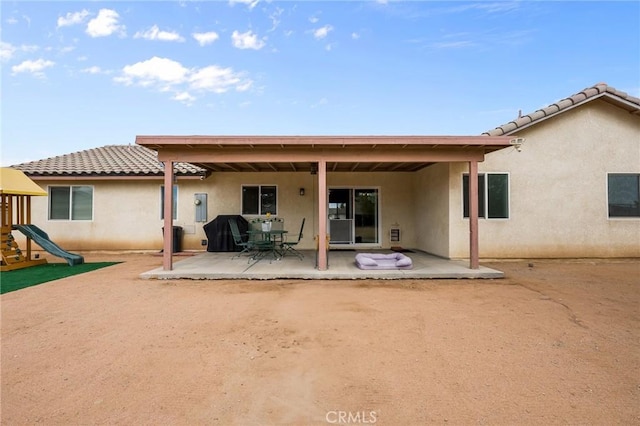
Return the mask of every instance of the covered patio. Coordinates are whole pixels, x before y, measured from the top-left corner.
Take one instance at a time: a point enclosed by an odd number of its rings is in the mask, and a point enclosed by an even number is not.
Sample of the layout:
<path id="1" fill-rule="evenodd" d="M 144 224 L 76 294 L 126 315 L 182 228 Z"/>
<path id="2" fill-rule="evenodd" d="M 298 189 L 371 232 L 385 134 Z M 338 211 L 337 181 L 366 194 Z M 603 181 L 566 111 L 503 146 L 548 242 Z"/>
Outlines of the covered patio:
<path id="1" fill-rule="evenodd" d="M 333 278 L 335 274 L 329 266 L 328 193 L 328 175 L 335 172 L 351 173 L 396 172 L 415 173 L 435 164 L 462 163 L 468 165 L 469 185 L 469 261 L 464 269 L 472 275 L 481 269 L 479 263 L 478 218 L 478 163 L 484 161 L 485 154 L 512 146 L 512 137 L 502 136 L 138 136 L 135 143 L 157 151 L 159 161 L 164 163 L 164 250 L 162 271 L 166 272 L 174 270 L 172 249 L 172 218 L 174 170 L 174 163 L 183 162 L 194 164 L 206 170 L 205 178 L 220 172 L 254 173 L 271 172 L 307 172 L 315 177 L 314 216 L 318 219 L 311 232 L 317 242 L 316 251 L 305 259 L 314 259 L 311 272 L 307 276 L 318 278 Z M 234 274 L 252 274 L 251 269 L 246 271 L 230 266 L 226 269 L 234 270 Z M 369 276 L 364 272 L 352 271 L 365 278 Z M 223 264 L 217 264 L 217 268 L 223 273 Z M 390 275 L 398 275 L 398 271 L 389 271 Z M 339 265 L 337 257 L 334 267 Z M 427 272 L 424 277 L 431 277 Z"/>
<path id="2" fill-rule="evenodd" d="M 416 250 L 404 253 L 413 260 L 413 268 L 406 270 L 362 270 L 357 267 L 354 261 L 357 250 L 332 250 L 327 253 L 328 266 L 326 270 L 319 270 L 316 266 L 317 258 L 314 250 L 303 250 L 304 258 L 301 260 L 294 256 L 286 256 L 280 260 L 263 259 L 257 262 L 249 261 L 248 256 L 234 257 L 238 253 L 226 252 L 207 252 L 184 258 L 174 263 L 171 271 L 161 267 L 144 273 L 139 276 L 145 279 L 203 279 L 218 280 L 241 279 L 261 280 L 280 279 L 386 279 L 390 280 L 403 279 L 491 279 L 504 277 L 503 272 L 481 266 L 476 269 L 470 269 L 465 261 L 445 259 Z M 378 252 L 389 253 L 389 249 Z"/>

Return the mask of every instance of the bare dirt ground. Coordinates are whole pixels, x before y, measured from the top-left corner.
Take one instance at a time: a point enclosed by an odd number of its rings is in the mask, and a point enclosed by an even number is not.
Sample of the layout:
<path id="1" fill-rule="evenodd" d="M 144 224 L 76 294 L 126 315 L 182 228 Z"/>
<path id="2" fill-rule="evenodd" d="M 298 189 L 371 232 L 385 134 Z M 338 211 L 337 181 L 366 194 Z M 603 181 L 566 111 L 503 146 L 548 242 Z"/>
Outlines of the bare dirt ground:
<path id="1" fill-rule="evenodd" d="M 138 279 L 138 274 L 161 265 L 161 258 L 152 255 L 90 254 L 86 261 L 121 260 L 125 263 L 1 296 L 1 419 L 3 425 L 50 424 L 196 425 L 201 424 L 242 425 L 370 424 L 391 425 L 640 424 L 640 264 L 636 261 L 533 261 L 486 263 L 491 267 L 505 271 L 507 278 L 499 280 L 343 281 L 162 281 Z"/>

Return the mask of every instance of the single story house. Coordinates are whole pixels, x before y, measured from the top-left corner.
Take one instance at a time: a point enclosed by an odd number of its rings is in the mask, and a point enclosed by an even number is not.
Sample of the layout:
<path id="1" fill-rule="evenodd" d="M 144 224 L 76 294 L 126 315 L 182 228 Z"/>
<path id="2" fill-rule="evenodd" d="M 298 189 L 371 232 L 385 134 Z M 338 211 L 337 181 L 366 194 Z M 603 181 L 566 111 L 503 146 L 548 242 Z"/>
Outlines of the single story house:
<path id="1" fill-rule="evenodd" d="M 207 239 L 202 226 L 219 215 L 241 215 L 249 219 L 263 217 L 268 213 L 285 219 L 287 229 L 297 230 L 303 218 L 307 219 L 301 249 L 318 249 L 322 270 L 326 248 L 387 248 L 398 246 L 417 249 L 450 259 L 470 258 L 470 268 L 477 267 L 478 258 L 640 257 L 640 99 L 601 83 L 477 136 L 137 136 L 135 145 L 112 145 L 16 165 L 50 194 L 33 200 L 33 222 L 48 232 L 53 241 L 70 250 L 165 250 L 165 268 L 171 269 L 172 226 L 182 227 L 182 247 L 186 250 L 201 250 Z"/>

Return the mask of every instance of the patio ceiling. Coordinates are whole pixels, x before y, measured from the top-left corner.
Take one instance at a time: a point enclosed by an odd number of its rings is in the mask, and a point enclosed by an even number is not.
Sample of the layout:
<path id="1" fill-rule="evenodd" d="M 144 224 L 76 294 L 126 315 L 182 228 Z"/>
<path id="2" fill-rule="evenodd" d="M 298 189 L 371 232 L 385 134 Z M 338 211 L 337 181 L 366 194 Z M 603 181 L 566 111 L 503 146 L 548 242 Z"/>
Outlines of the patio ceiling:
<path id="1" fill-rule="evenodd" d="M 497 136 L 138 136 L 135 143 L 157 151 L 159 160 L 184 161 L 201 167 L 211 172 L 312 172 L 320 159 L 327 161 L 327 172 L 414 172 L 437 162 L 450 161 L 464 161 L 472 158 L 482 161 L 484 154 L 510 146 L 510 141 L 513 137 Z"/>

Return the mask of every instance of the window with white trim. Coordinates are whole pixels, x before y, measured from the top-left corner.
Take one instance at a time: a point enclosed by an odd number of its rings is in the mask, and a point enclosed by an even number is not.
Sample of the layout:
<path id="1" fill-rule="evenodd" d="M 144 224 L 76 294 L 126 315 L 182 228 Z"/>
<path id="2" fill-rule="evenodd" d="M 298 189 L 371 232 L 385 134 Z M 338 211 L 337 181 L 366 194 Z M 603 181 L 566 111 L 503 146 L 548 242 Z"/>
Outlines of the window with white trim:
<path id="1" fill-rule="evenodd" d="M 607 179 L 608 216 L 611 218 L 626 217 L 640 217 L 640 174 L 636 173 L 609 173 Z"/>
<path id="2" fill-rule="evenodd" d="M 262 215 L 269 213 L 273 215 L 277 215 L 277 187 L 273 185 L 242 185 L 242 204 L 241 209 L 242 215 Z"/>
<path id="3" fill-rule="evenodd" d="M 478 175 L 478 217 L 492 219 L 509 219 L 509 177 L 508 173 L 484 173 Z M 463 174 L 463 218 L 469 218 L 469 174 Z"/>
<path id="4" fill-rule="evenodd" d="M 175 220 L 177 219 L 178 191 L 178 186 L 173 184 L 173 196 L 172 215 L 172 219 Z M 164 221 L 164 200 L 165 196 L 164 191 L 164 185 L 161 185 L 160 190 L 160 219 Z"/>
<path id="5" fill-rule="evenodd" d="M 71 220 L 76 221 L 93 219 L 93 186 L 48 186 L 48 206 L 49 210 L 48 215 L 49 220 Z"/>

